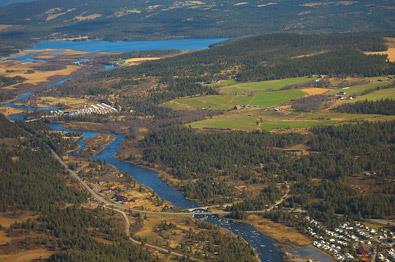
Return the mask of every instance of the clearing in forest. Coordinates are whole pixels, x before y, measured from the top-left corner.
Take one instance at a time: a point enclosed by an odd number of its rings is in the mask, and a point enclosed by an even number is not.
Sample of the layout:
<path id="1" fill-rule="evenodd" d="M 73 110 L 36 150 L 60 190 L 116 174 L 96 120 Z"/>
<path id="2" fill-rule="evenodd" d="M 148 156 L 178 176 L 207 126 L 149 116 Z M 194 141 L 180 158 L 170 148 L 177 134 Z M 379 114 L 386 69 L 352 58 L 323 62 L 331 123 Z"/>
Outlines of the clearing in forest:
<path id="1" fill-rule="evenodd" d="M 229 110 L 238 105 L 255 107 L 260 108 L 275 106 L 280 105 L 290 100 L 299 98 L 305 95 L 301 90 L 294 88 L 300 86 L 307 85 L 313 81 L 313 78 L 303 77 L 298 78 L 291 78 L 278 80 L 244 83 L 238 84 L 234 84 L 223 86 L 223 82 L 219 84 L 222 86 L 218 89 L 220 95 L 213 95 L 181 98 L 170 101 L 164 104 L 166 106 L 176 110 L 191 110 L 202 109 L 225 110 Z"/>
<path id="2" fill-rule="evenodd" d="M 271 131 L 281 129 L 286 130 L 297 129 L 304 130 L 304 129 L 316 126 L 333 125 L 352 122 L 355 121 L 388 121 L 395 120 L 395 116 L 388 116 L 368 114 L 353 114 L 330 112 L 313 112 L 309 113 L 303 112 L 278 112 L 259 110 L 251 110 L 241 112 L 231 111 L 221 115 L 187 124 L 194 128 L 201 129 L 227 129 L 249 131 L 261 130 L 266 131 Z"/>
<path id="3" fill-rule="evenodd" d="M 370 93 L 363 96 L 357 97 L 356 101 L 371 100 L 391 99 L 395 99 L 395 86 L 394 88 L 390 88 L 378 90 Z"/>
<path id="4" fill-rule="evenodd" d="M 389 48 L 385 51 L 375 52 L 365 52 L 365 54 L 372 55 L 387 55 L 389 61 L 393 63 L 394 61 L 395 63 L 395 38 L 393 38 L 387 37 L 389 38 L 385 38 L 386 42 L 386 44 L 388 47 Z"/>
<path id="5" fill-rule="evenodd" d="M 47 71 L 40 71 L 35 69 L 36 65 L 33 63 L 24 63 L 12 61 L 7 61 L 0 64 L 0 75 L 7 77 L 21 77 L 26 79 L 23 83 L 36 85 L 43 82 L 49 82 L 51 77 L 58 76 L 66 76 L 70 75 L 80 69 L 79 67 L 74 65 L 66 65 L 63 69 Z"/>
<path id="6" fill-rule="evenodd" d="M 312 87 L 308 88 L 304 88 L 300 90 L 302 91 L 308 95 L 310 96 L 313 95 L 319 95 L 327 93 L 330 89 L 326 88 L 319 88 Z"/>

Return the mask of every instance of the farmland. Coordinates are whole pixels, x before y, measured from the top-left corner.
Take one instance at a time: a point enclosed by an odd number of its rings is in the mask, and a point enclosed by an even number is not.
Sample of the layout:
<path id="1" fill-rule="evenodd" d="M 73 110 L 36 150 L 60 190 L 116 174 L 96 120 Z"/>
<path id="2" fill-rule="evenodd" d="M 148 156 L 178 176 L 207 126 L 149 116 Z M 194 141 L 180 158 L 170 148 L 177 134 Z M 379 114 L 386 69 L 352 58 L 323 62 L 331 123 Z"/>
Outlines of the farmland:
<path id="1" fill-rule="evenodd" d="M 307 113 L 287 112 L 278 112 L 259 110 L 250 110 L 252 111 L 237 112 L 233 111 L 211 118 L 189 124 L 192 128 L 231 129 L 248 131 L 259 130 L 269 131 L 277 129 L 302 129 L 317 126 L 337 124 L 345 123 L 355 121 L 364 121 L 395 120 L 395 116 L 367 115 L 361 115 L 326 112 Z"/>
<path id="2" fill-rule="evenodd" d="M 264 107 L 277 106 L 287 101 L 305 96 L 302 91 L 294 89 L 285 89 L 288 87 L 295 85 L 300 85 L 307 84 L 313 80 L 312 78 L 303 77 L 301 78 L 290 78 L 282 80 L 266 81 L 246 83 L 225 86 L 218 88 L 219 95 L 214 95 L 193 97 L 181 98 L 170 101 L 164 104 L 164 105 L 176 110 L 212 109 L 219 110 L 227 110 L 231 109 L 237 105 L 241 105 L 259 107 Z"/>
<path id="3" fill-rule="evenodd" d="M 226 129 L 250 131 L 257 130 L 269 131 L 283 129 L 304 130 L 313 126 L 332 125 L 358 121 L 370 121 L 393 120 L 393 116 L 336 113 L 331 110 L 344 103 L 350 103 L 363 100 L 376 100 L 395 97 L 395 89 L 391 87 L 393 83 L 393 79 L 386 77 L 354 78 L 329 78 L 318 82 L 325 82 L 325 88 L 311 86 L 314 78 L 295 78 L 280 80 L 224 85 L 220 83 L 219 91 L 220 95 L 205 96 L 177 99 L 169 102 L 165 105 L 178 110 L 211 109 L 227 110 L 222 114 L 188 124 L 186 125 L 200 129 Z M 290 101 L 303 97 L 308 97 L 317 95 L 324 96 L 328 103 L 319 109 L 308 112 L 297 112 L 290 107 Z M 336 99 L 335 96 L 340 92 L 345 92 L 345 98 L 352 97 L 354 99 Z M 235 105 L 247 105 L 241 109 L 235 108 Z"/>
<path id="4" fill-rule="evenodd" d="M 387 98 L 394 99 L 395 99 L 395 88 L 387 88 L 389 89 L 384 89 L 373 92 L 363 96 L 357 98 L 357 101 L 366 100 L 378 100 Z"/>
<path id="5" fill-rule="evenodd" d="M 386 44 L 388 48 L 386 51 L 378 52 L 366 52 L 366 54 L 375 55 L 387 55 L 389 61 L 391 62 L 395 62 L 395 38 L 386 37 Z"/>
<path id="6" fill-rule="evenodd" d="M 379 77 L 373 77 L 371 78 L 351 79 L 348 86 L 345 86 L 341 88 L 336 88 L 331 90 L 330 94 L 335 94 L 340 91 L 345 91 L 348 95 L 355 96 L 360 96 L 365 94 L 368 92 L 388 86 L 391 82 L 391 80 L 387 78 Z"/>

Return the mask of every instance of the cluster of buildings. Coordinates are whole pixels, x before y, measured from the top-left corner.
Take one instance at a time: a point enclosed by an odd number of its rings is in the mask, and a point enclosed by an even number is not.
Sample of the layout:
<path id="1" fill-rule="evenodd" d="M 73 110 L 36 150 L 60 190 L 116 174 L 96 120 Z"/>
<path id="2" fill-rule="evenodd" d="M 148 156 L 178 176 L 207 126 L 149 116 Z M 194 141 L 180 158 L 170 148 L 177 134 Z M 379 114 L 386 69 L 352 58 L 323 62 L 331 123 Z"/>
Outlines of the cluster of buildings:
<path id="1" fill-rule="evenodd" d="M 309 217 L 305 218 L 308 222 L 307 231 L 308 234 L 316 240 L 313 243 L 315 247 L 324 250 L 329 253 L 339 261 L 381 261 L 386 262 L 395 261 L 395 256 L 394 245 L 395 235 L 394 233 L 383 229 L 377 230 L 366 226 L 358 222 L 347 222 L 333 230 L 329 230 L 319 222 Z"/>
<path id="2" fill-rule="evenodd" d="M 94 104 L 78 109 L 74 111 L 67 112 L 60 110 L 51 110 L 50 112 L 50 116 L 54 117 L 55 116 L 78 116 L 94 114 L 104 115 L 113 113 L 117 113 L 118 111 L 117 109 L 107 104 L 103 103 L 97 103 L 99 104 Z"/>
<path id="3" fill-rule="evenodd" d="M 139 201 L 139 199 L 134 197 L 132 198 L 125 196 L 124 196 L 119 193 L 115 193 L 114 197 L 113 198 L 114 201 L 118 203 L 128 205 L 133 204 Z"/>
<path id="4" fill-rule="evenodd" d="M 345 91 L 341 91 L 336 94 L 336 98 L 341 100 L 345 100 L 347 99 L 352 100 L 355 98 L 352 96 L 347 96 L 347 93 Z"/>
<path id="5" fill-rule="evenodd" d="M 99 192 L 102 194 L 111 196 L 110 198 L 114 201 L 120 204 L 131 205 L 129 204 L 134 204 L 140 200 L 140 199 L 135 197 L 131 197 L 125 196 L 121 194 L 116 186 L 111 186 L 111 187 L 104 189 L 100 190 Z"/>
<path id="6" fill-rule="evenodd" d="M 98 103 L 100 104 L 95 104 L 79 109 L 75 111 L 69 112 L 68 115 L 73 116 L 83 115 L 96 114 L 102 114 L 102 115 L 106 114 L 115 113 L 119 111 L 115 108 L 111 106 L 104 103 Z"/>

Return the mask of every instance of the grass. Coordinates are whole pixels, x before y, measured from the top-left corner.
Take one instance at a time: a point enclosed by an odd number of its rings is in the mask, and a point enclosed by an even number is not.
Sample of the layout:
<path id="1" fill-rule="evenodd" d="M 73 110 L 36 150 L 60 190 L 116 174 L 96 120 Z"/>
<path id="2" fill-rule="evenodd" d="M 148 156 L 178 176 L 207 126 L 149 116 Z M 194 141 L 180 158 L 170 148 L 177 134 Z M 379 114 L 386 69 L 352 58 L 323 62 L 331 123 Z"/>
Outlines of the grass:
<path id="1" fill-rule="evenodd" d="M 27 250 L 19 251 L 15 253 L 9 254 L 1 254 L 0 257 L 0 261 L 24 262 L 38 260 L 48 259 L 49 257 L 55 253 L 55 252 L 42 248 L 37 248 L 39 249 Z"/>
<path id="2" fill-rule="evenodd" d="M 207 119 L 195 122 L 189 124 L 191 127 L 201 129 L 205 128 L 212 129 L 228 129 L 248 131 L 260 130 L 269 131 L 280 129 L 303 129 L 316 126 L 329 125 L 333 125 L 358 121 L 372 121 L 395 120 L 395 116 L 370 115 L 360 114 L 349 114 L 330 112 L 302 113 L 286 112 L 274 112 L 258 110 L 251 110 L 244 112 L 228 112 L 222 115 Z M 260 122 L 257 126 L 257 121 Z"/>
<path id="3" fill-rule="evenodd" d="M 258 128 L 255 122 L 257 122 L 255 120 L 248 117 L 237 117 L 231 118 L 223 117 L 219 117 L 217 118 L 207 119 L 189 124 L 194 128 L 202 128 L 223 129 L 231 129 L 244 130 L 248 131 L 255 130 Z"/>
<path id="4" fill-rule="evenodd" d="M 311 82 L 311 78 L 305 77 L 300 77 L 298 78 L 290 78 L 279 80 L 266 81 L 235 84 L 235 80 L 227 80 L 221 81 L 215 85 L 219 90 L 220 95 L 214 95 L 182 98 L 176 99 L 165 103 L 164 106 L 169 107 L 175 110 L 190 110 L 203 109 L 226 110 L 232 109 L 236 105 L 247 105 L 259 107 L 267 107 L 276 106 L 293 99 L 300 98 L 306 94 L 300 90 L 294 89 L 281 90 L 285 87 L 292 85 L 306 84 Z"/>
<path id="5" fill-rule="evenodd" d="M 363 94 L 363 92 L 370 90 L 375 89 L 378 87 L 384 86 L 388 84 L 389 82 L 389 80 L 378 77 L 373 77 L 375 78 L 367 78 L 369 82 L 365 84 L 352 86 L 346 89 L 338 89 L 334 92 L 343 91 L 344 91 L 348 94 L 346 95 L 357 96 Z"/>
<path id="6" fill-rule="evenodd" d="M 249 111 L 240 113 L 234 112 L 230 112 L 213 118 L 195 122 L 190 124 L 192 128 L 230 129 L 247 131 L 260 130 L 271 131 L 277 129 L 308 128 L 314 126 L 331 124 L 333 122 L 329 118 L 325 118 L 314 116 L 305 116 L 298 114 L 287 115 L 280 113 L 267 112 L 258 110 Z M 257 126 L 257 120 L 259 123 Z"/>
<path id="7" fill-rule="evenodd" d="M 232 109 L 236 105 L 248 105 L 260 107 L 265 107 L 276 106 L 290 100 L 302 97 L 304 93 L 298 90 L 293 89 L 287 90 L 264 92 L 257 92 L 256 94 L 248 96 L 244 95 L 238 95 L 234 96 L 230 95 L 213 95 L 196 97 L 182 98 L 170 101 L 164 104 L 164 105 L 176 110 L 185 110 L 204 109 L 227 110 Z"/>
<path id="8" fill-rule="evenodd" d="M 247 222 L 252 224 L 259 230 L 275 239 L 278 242 L 287 244 L 291 243 L 298 246 L 303 246 L 311 244 L 311 240 L 307 237 L 296 230 L 298 229 L 288 227 L 282 224 L 274 222 L 268 219 L 263 218 L 256 215 L 250 215 L 247 220 Z"/>
<path id="9" fill-rule="evenodd" d="M 153 61 L 161 59 L 160 57 L 143 57 L 141 58 L 131 58 L 121 61 L 121 64 L 125 66 L 137 65 L 141 63 L 149 61 Z"/>
<path id="10" fill-rule="evenodd" d="M 229 80 L 222 80 L 212 85 L 214 87 L 219 88 L 232 85 L 236 85 L 237 83 L 236 81 L 232 79 L 227 79 Z"/>
<path id="11" fill-rule="evenodd" d="M 312 81 L 312 79 L 307 77 L 300 77 L 298 78 L 290 78 L 278 80 L 265 81 L 236 84 L 221 88 L 221 94 L 246 94 L 244 93 L 249 92 L 256 91 L 254 92 L 263 91 L 274 91 L 279 90 L 285 87 L 292 85 L 306 84 Z"/>
<path id="12" fill-rule="evenodd" d="M 252 105 L 262 107 L 267 107 L 279 105 L 287 101 L 299 98 L 304 96 L 304 93 L 298 90 L 292 89 L 291 90 L 287 90 L 270 92 L 260 92 L 256 94 L 252 100 L 250 100 L 249 104 Z"/>
<path id="13" fill-rule="evenodd" d="M 386 89 L 382 89 L 368 94 L 363 96 L 357 97 L 356 101 L 369 100 L 379 100 L 388 98 L 391 99 L 395 99 L 395 88 L 390 88 Z"/>
<path id="14" fill-rule="evenodd" d="M 371 121 L 394 120 L 395 116 L 366 115 L 358 114 L 344 114 L 323 110 L 310 113 L 298 113 L 290 111 L 286 104 L 289 100 L 297 99 L 304 96 L 321 94 L 326 93 L 333 96 L 343 90 L 349 95 L 356 96 L 356 99 L 344 101 L 337 100 L 333 106 L 339 103 L 350 103 L 360 100 L 376 100 L 384 98 L 395 98 L 395 88 L 384 89 L 375 91 L 377 87 L 381 87 L 387 85 L 392 81 L 387 77 L 357 78 L 345 79 L 350 82 L 350 87 L 346 89 L 338 88 L 313 88 L 307 84 L 312 82 L 312 78 L 303 77 L 301 78 L 292 78 L 280 80 L 235 84 L 231 81 L 223 82 L 220 83 L 219 91 L 220 95 L 200 96 L 176 99 L 166 103 L 165 105 L 177 110 L 193 110 L 200 109 L 229 110 L 221 115 L 188 124 L 194 128 L 205 129 L 228 129 L 249 131 L 260 130 L 270 131 L 278 129 L 304 129 L 316 126 L 327 125 L 334 125 L 359 121 Z M 251 106 L 241 110 L 231 110 L 235 105 L 246 105 Z M 291 85 L 298 85 L 303 88 L 303 84 L 306 84 L 306 88 L 283 89 Z M 336 78 L 331 80 L 333 86 L 345 80 Z M 270 108 L 279 106 L 280 112 L 276 112 Z M 374 91 L 365 95 L 360 95 L 369 90 Z M 352 87 L 352 83 L 357 84 Z"/>
<path id="15" fill-rule="evenodd" d="M 9 237 L 8 237 L 6 233 L 5 232 L 0 230 L 0 245 L 3 245 L 11 241 L 13 239 Z"/>
<path id="16" fill-rule="evenodd" d="M 66 65 L 63 69 L 48 71 L 35 71 L 35 63 L 28 63 L 24 64 L 19 62 L 13 61 L 7 61 L 0 64 L 0 74 L 1 74 L 7 77 L 14 77 L 18 76 L 22 77 L 26 79 L 23 83 L 29 84 L 36 85 L 43 82 L 49 82 L 51 77 L 58 76 L 67 76 L 79 70 L 79 67 L 74 65 Z M 29 71 L 33 71 L 33 73 L 29 73 Z"/>
<path id="17" fill-rule="evenodd" d="M 0 107 L 0 113 L 5 115 L 7 116 L 15 114 L 19 114 L 23 112 L 23 110 L 18 109 L 10 107 Z"/>
<path id="18" fill-rule="evenodd" d="M 49 105 L 54 106 L 61 104 L 63 104 L 69 107 L 74 108 L 79 108 L 90 103 L 88 100 L 84 99 L 75 98 L 71 97 L 51 97 L 47 96 L 49 97 L 40 97 L 37 102 L 45 104 L 45 106 Z"/>
<path id="19" fill-rule="evenodd" d="M 395 63 L 395 38 L 386 37 L 386 43 L 388 48 L 386 51 L 380 52 L 365 52 L 365 54 L 372 55 L 387 55 L 388 60 L 393 63 L 394 61 Z"/>
<path id="20" fill-rule="evenodd" d="M 29 219 L 33 219 L 37 217 L 31 213 L 27 212 L 25 213 L 21 213 L 15 216 L 12 216 L 5 213 L 0 213 L 0 225 L 3 227 L 9 228 L 10 226 L 11 225 L 15 223 L 20 223 L 25 221 Z"/>
<path id="21" fill-rule="evenodd" d="M 260 126 L 261 130 L 267 131 L 271 131 L 277 129 L 294 129 L 307 128 L 317 126 L 328 125 L 332 123 L 333 122 L 321 120 L 323 121 L 291 121 L 285 120 L 287 121 L 278 121 L 280 122 L 275 121 L 271 121 L 263 122 Z"/>
<path id="22" fill-rule="evenodd" d="M 256 123 L 256 119 L 251 118 L 239 117 L 241 118 L 215 119 L 210 119 L 196 122 L 191 124 L 191 127 L 196 128 L 222 129 L 230 129 L 248 131 L 258 130 L 271 131 L 277 129 L 288 129 L 303 128 L 307 128 L 315 126 L 331 124 L 329 121 L 302 121 L 283 120 L 281 121 L 264 121 L 258 125 Z"/>
<path id="23" fill-rule="evenodd" d="M 326 88 L 320 88 L 313 87 L 309 88 L 304 88 L 300 90 L 302 91 L 306 94 L 310 96 L 315 95 L 319 95 L 327 93 L 330 89 Z"/>

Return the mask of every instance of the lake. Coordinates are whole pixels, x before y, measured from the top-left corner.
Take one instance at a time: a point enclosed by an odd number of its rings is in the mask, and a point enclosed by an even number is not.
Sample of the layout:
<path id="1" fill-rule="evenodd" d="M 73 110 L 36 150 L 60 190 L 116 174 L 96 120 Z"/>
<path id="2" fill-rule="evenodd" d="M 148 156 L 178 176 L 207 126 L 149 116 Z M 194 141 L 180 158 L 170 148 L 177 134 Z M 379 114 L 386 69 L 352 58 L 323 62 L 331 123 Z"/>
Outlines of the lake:
<path id="1" fill-rule="evenodd" d="M 201 50 L 206 49 L 212 45 L 227 40 L 226 38 L 210 38 L 208 39 L 180 39 L 158 40 L 136 41 L 110 41 L 98 40 L 76 41 L 45 40 L 33 44 L 29 49 L 37 50 L 54 49 L 69 49 L 88 52 L 91 53 L 105 52 L 114 53 L 136 51 L 143 51 L 156 50 L 160 51 L 173 50 Z"/>

